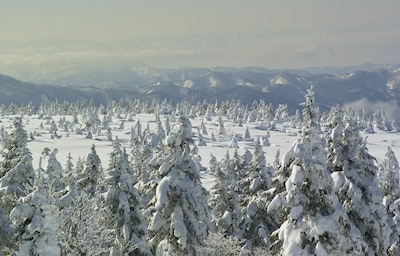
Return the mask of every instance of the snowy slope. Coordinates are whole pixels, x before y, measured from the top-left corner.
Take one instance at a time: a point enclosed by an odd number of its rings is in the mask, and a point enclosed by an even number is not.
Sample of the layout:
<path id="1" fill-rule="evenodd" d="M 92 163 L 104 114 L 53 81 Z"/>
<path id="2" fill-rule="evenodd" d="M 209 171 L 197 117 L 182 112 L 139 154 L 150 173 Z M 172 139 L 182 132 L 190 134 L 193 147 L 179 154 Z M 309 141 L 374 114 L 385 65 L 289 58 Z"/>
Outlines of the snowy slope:
<path id="1" fill-rule="evenodd" d="M 39 167 L 39 161 L 44 148 L 58 149 L 57 159 L 65 166 L 68 154 L 71 153 L 74 164 L 79 158 L 84 159 L 90 153 L 90 149 L 93 144 L 96 145 L 96 150 L 101 159 L 103 168 L 108 166 L 109 156 L 112 149 L 112 142 L 108 141 L 105 134 L 97 135 L 93 135 L 93 139 L 87 139 L 85 134 L 78 134 L 75 132 L 69 132 L 69 138 L 67 132 L 61 131 L 56 132 L 62 137 L 58 139 L 52 139 L 49 132 L 50 124 L 46 124 L 46 120 L 38 119 L 38 115 L 24 118 L 25 129 L 29 132 L 39 134 L 27 144 L 32 152 L 33 160 L 33 164 L 35 169 Z M 209 141 L 211 133 L 217 134 L 218 124 L 216 116 L 212 121 L 204 121 L 209 135 L 204 135 L 207 145 L 198 147 L 202 165 L 207 167 L 212 153 L 220 161 L 227 152 L 232 156 L 235 149 L 228 147 L 234 135 L 238 137 L 243 137 L 247 127 L 251 136 L 251 140 L 238 140 L 238 151 L 241 156 L 247 148 L 252 153 L 254 149 L 254 139 L 266 135 L 267 131 L 258 129 L 257 128 L 259 124 L 257 122 L 245 124 L 240 128 L 237 123 L 224 117 L 224 124 L 227 134 L 222 136 L 215 135 L 216 142 Z M 285 125 L 278 125 L 275 130 L 269 131 L 270 135 L 270 147 L 263 146 L 266 157 L 267 163 L 272 164 L 277 151 L 283 156 L 297 138 L 298 130 Z M 127 152 L 131 152 L 131 147 L 128 143 L 130 130 L 139 119 L 144 129 L 149 124 L 150 130 L 155 132 L 157 127 L 155 120 L 155 116 L 151 114 L 138 114 L 130 121 L 115 118 L 110 125 L 112 132 L 114 138 L 117 135 L 122 145 L 127 148 Z M 379 160 L 383 158 L 388 146 L 391 146 L 396 155 L 400 157 L 400 134 L 377 130 L 375 134 L 369 134 L 363 133 L 362 136 L 368 136 L 368 144 L 369 152 Z M 12 116 L 2 116 L 1 123 L 6 131 L 10 131 L 13 118 Z M 200 125 L 203 117 L 189 119 L 191 120 L 193 128 L 193 137 L 196 142 L 197 129 Z M 202 173 L 203 181 L 205 187 L 210 188 L 213 182 L 214 177 L 207 173 Z M 54 115 L 53 120 L 57 122 L 62 117 Z M 119 129 L 122 120 L 124 120 L 124 129 Z M 66 120 L 72 120 L 72 116 L 66 116 Z M 43 163 L 42 169 L 46 167 L 46 159 Z M 165 116 L 161 116 L 162 123 L 165 119 Z"/>

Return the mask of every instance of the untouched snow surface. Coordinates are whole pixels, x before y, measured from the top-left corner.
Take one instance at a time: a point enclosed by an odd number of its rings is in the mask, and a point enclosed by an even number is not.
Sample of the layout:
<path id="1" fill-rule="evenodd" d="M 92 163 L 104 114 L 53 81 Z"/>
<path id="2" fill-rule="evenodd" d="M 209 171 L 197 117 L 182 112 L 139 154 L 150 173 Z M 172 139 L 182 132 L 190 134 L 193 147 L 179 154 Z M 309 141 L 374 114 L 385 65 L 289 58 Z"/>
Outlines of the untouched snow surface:
<path id="1" fill-rule="evenodd" d="M 260 123 L 256 122 L 245 123 L 241 128 L 236 122 L 223 118 L 226 135 L 217 135 L 218 129 L 218 118 L 214 115 L 210 121 L 206 121 L 203 117 L 190 118 L 193 127 L 192 134 L 196 145 L 197 129 L 201 127 L 201 123 L 203 120 L 209 135 L 202 135 L 206 142 L 206 146 L 198 146 L 198 152 L 201 157 L 201 164 L 207 168 L 212 153 L 219 162 L 227 152 L 232 156 L 236 148 L 228 148 L 233 136 L 237 137 L 238 148 L 238 152 L 241 156 L 247 148 L 252 154 L 254 150 L 254 140 L 250 139 L 243 139 L 247 127 L 251 138 L 265 137 L 268 131 L 270 135 L 269 140 L 271 146 L 263 146 L 267 163 L 272 165 L 279 149 L 282 158 L 298 137 L 299 130 L 284 124 L 278 125 L 274 130 L 270 131 L 257 129 Z M 74 165 L 79 158 L 85 159 L 89 152 L 93 143 L 96 147 L 96 151 L 100 158 L 103 168 L 107 167 L 109 162 L 109 155 L 112 150 L 112 142 L 108 141 L 106 131 L 102 130 L 100 134 L 93 134 L 91 139 L 87 139 L 87 133 L 79 134 L 75 131 L 66 132 L 60 130 L 56 132 L 60 138 L 52 139 L 49 131 L 50 127 L 50 121 L 43 119 L 38 119 L 37 115 L 25 116 L 23 121 L 24 127 L 28 134 L 33 133 L 35 139 L 28 141 L 28 146 L 32 153 L 34 170 L 39 168 L 40 159 L 45 148 L 49 148 L 51 150 L 58 149 L 57 159 L 65 169 L 68 154 L 71 153 Z M 149 124 L 150 131 L 155 133 L 157 130 L 157 124 L 155 115 L 151 114 L 140 114 L 133 117 L 133 120 L 113 118 L 113 122 L 109 125 L 114 139 L 117 137 L 123 147 L 125 147 L 129 154 L 132 148 L 129 144 L 130 134 L 131 129 L 136 123 L 139 120 L 144 130 Z M 400 157 L 400 134 L 382 131 L 376 129 L 374 134 L 361 133 L 364 137 L 368 136 L 367 140 L 367 144 L 370 154 L 376 157 L 378 161 L 383 158 L 389 145 L 397 156 Z M 203 185 L 208 189 L 212 188 L 214 177 L 209 172 L 202 172 L 201 174 Z M 12 126 L 13 116 L 3 116 L 1 119 L 1 124 L 8 133 L 12 130 Z M 52 119 L 57 123 L 63 116 L 53 116 Z M 47 156 L 42 162 L 42 168 L 46 168 L 47 164 Z M 215 136 L 216 141 L 210 141 L 212 132 Z M 64 116 L 67 120 L 72 121 L 72 116 Z M 160 116 L 161 121 L 164 123 L 166 116 Z M 170 123 L 172 128 L 175 123 L 171 121 Z M 124 122 L 123 129 L 121 127 L 121 122 Z"/>

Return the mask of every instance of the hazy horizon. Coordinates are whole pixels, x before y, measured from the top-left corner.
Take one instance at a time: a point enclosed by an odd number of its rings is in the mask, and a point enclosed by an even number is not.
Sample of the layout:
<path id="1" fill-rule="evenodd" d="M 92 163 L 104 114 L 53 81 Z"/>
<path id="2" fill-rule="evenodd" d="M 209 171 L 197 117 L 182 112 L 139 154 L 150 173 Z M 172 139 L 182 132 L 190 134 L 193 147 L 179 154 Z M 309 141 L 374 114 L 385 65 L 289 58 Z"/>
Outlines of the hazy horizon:
<path id="1" fill-rule="evenodd" d="M 327 2 L 314 0 L 298 1 L 273 1 L 251 0 L 246 2 L 237 0 L 197 1 L 170 0 L 134 1 L 121 0 L 117 1 L 58 1 L 42 0 L 39 5 L 37 1 L 1 1 L 0 9 L 0 70 L 9 71 L 101 64 L 142 63 L 154 67 L 169 68 L 227 66 L 232 67 L 259 66 L 269 68 L 282 68 L 299 69 L 307 67 L 340 66 L 351 66 L 365 63 L 394 64 L 399 63 L 398 45 L 400 45 L 400 1 L 389 0 L 377 2 L 372 0 L 334 1 Z"/>

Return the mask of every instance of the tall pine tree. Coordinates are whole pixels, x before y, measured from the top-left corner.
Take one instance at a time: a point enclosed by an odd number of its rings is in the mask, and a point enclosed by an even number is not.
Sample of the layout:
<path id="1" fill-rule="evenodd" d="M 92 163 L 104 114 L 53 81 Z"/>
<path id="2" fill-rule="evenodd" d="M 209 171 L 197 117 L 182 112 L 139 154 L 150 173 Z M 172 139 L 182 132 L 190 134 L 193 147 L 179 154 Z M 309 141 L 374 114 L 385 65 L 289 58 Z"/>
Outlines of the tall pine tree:
<path id="1" fill-rule="evenodd" d="M 191 156 L 190 145 L 193 143 L 192 138 L 192 127 L 190 121 L 185 117 L 181 116 L 165 141 L 166 153 L 166 157 L 165 161 L 159 168 L 159 175 L 162 177 L 156 189 L 155 204 L 153 209 L 154 213 L 149 226 L 149 241 L 153 249 L 153 253 L 160 255 L 195 255 L 198 249 L 204 242 L 208 235 L 209 221 L 209 207 L 207 203 L 207 199 L 208 193 L 202 185 L 200 179 L 200 175 Z"/>
<path id="2" fill-rule="evenodd" d="M 124 148 L 123 151 L 119 142 L 116 139 L 113 144 L 113 150 L 110 155 L 110 162 L 107 171 L 108 175 L 105 178 L 104 183 L 106 190 L 103 194 L 104 199 L 103 206 L 107 209 L 111 217 L 107 220 L 109 228 L 113 229 L 115 233 L 115 239 L 112 245 L 111 255 L 151 255 L 149 250 L 143 240 L 146 234 L 141 213 L 139 207 L 140 206 L 139 195 L 134 186 L 135 182 L 133 179 L 133 171 Z"/>
<path id="3" fill-rule="evenodd" d="M 240 239 L 244 239 L 245 241 L 244 249 L 252 250 L 256 247 L 270 245 L 270 233 L 275 230 L 271 230 L 270 216 L 268 216 L 266 206 L 266 197 L 263 195 L 269 188 L 273 172 L 272 167 L 266 165 L 265 153 L 262 148 L 260 140 L 258 138 L 255 142 L 255 147 L 252 159 L 246 169 L 246 176 L 241 179 L 240 182 L 242 190 L 241 207 L 242 207 L 241 214 L 242 218 L 238 235 Z"/>
<path id="4" fill-rule="evenodd" d="M 7 139 L 3 141 L 3 147 L 1 151 L 2 159 L 0 163 L 0 211 L 2 211 L 2 215 L 0 218 L 0 243 L 1 247 L 0 252 L 8 253 L 10 252 L 5 246 L 10 247 L 17 242 L 12 240 L 11 234 L 14 230 L 10 227 L 10 219 L 7 217 L 13 208 L 20 204 L 18 199 L 29 194 L 33 189 L 35 174 L 32 164 L 32 158 L 30 150 L 27 147 L 27 133 L 23 127 L 22 122 L 22 117 L 14 118 L 13 125 L 14 127 Z"/>
<path id="5" fill-rule="evenodd" d="M 377 168 L 375 164 L 375 158 L 368 153 L 365 140 L 361 137 L 357 125 L 357 121 L 348 115 L 343 129 L 336 125 L 337 129 L 333 128 L 331 135 L 332 141 L 328 146 L 328 152 L 334 153 L 328 164 L 333 167 L 332 177 L 335 179 L 335 190 L 341 203 L 348 214 L 349 218 L 360 231 L 363 239 L 368 245 L 368 255 L 379 255 L 392 254 L 394 249 L 391 248 L 391 244 L 393 233 L 388 216 L 382 203 L 383 198 L 378 186 L 377 172 Z"/>
<path id="6" fill-rule="evenodd" d="M 325 140 L 321 138 L 318 113 L 314 103 L 314 93 L 311 88 L 307 92 L 303 112 L 303 125 L 300 138 L 296 141 L 284 157 L 278 175 L 285 175 L 283 192 L 276 194 L 274 199 L 269 204 L 269 210 L 279 208 L 284 212 L 284 221 L 275 233 L 279 238 L 272 248 L 272 253 L 279 253 L 283 255 L 331 255 L 364 254 L 368 247 L 362 239 L 359 231 L 352 224 L 333 190 L 334 184 L 326 165 Z"/>

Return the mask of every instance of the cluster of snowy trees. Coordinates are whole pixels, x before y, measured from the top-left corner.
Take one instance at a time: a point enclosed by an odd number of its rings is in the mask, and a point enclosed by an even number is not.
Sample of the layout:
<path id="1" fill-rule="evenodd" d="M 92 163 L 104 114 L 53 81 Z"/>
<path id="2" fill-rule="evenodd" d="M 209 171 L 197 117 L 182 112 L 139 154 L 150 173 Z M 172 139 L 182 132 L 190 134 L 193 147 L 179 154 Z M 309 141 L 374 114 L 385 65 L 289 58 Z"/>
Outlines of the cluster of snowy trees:
<path id="1" fill-rule="evenodd" d="M 57 150 L 50 151 L 47 147 L 43 152 L 44 159 L 48 160 L 47 168 L 34 170 L 32 166 L 32 158 L 27 145 L 28 136 L 22 125 L 21 117 L 15 119 L 13 132 L 4 137 L 2 155 L 0 184 L 1 234 L 0 247 L 3 254 L 34 255 L 171 255 L 195 254 L 208 236 L 210 215 L 207 199 L 208 192 L 201 185 L 199 171 L 192 157 L 190 146 L 192 142 L 192 128 L 189 120 L 181 115 L 165 140 L 164 151 L 159 151 L 155 159 L 141 158 L 144 151 L 139 155 L 132 154 L 133 165 L 129 155 L 116 138 L 114 142 L 108 166 L 104 171 L 94 145 L 86 159 L 78 162 L 75 168 L 70 157 L 64 170 L 56 158 Z M 149 199 L 146 205 L 142 204 L 142 196 Z M 140 159 L 148 164 L 149 169 L 145 168 L 144 163 L 140 164 Z M 142 207 L 146 213 L 145 217 L 142 212 Z"/>
<path id="2" fill-rule="evenodd" d="M 334 107 L 327 113 L 320 114 L 314 103 L 314 94 L 311 88 L 307 92 L 302 112 L 290 115 L 286 106 L 281 104 L 277 109 L 261 101 L 247 107 L 233 101 L 216 104 L 200 103 L 194 106 L 183 102 L 174 107 L 166 101 L 148 103 L 133 101 L 126 106 L 121 102 L 97 107 L 91 102 L 88 107 L 78 103 L 44 103 L 35 113 L 33 105 L 1 107 L 2 114 L 19 114 L 14 120 L 12 133 L 1 131 L 0 194 L 0 254 L 11 255 L 265 255 L 399 255 L 400 214 L 399 163 L 390 147 L 381 163 L 369 154 L 360 130 L 380 129 L 397 132 L 396 122 L 388 122 L 382 109 L 369 117 L 366 112 Z M 205 169 L 200 163 L 198 149 L 207 142 L 201 137 L 209 134 L 203 122 L 196 133 L 192 128 L 190 118 L 218 119 L 218 133 L 209 135 L 210 141 L 217 136 L 226 136 L 222 115 L 241 126 L 245 123 L 258 122 L 258 129 L 273 130 L 277 124 L 286 123 L 300 130 L 298 138 L 289 150 L 282 155 L 268 156 L 272 163 L 268 163 L 262 146 L 268 146 L 268 136 L 254 139 L 254 152 L 247 150 L 241 156 L 236 149 L 234 136 L 231 143 L 234 150 L 232 157 L 228 152 L 220 161 L 212 155 L 207 171 L 215 176 L 215 186 L 209 192 L 201 185 L 200 172 Z M 83 130 L 87 136 L 106 131 L 113 148 L 106 165 L 98 155 L 94 144 L 85 159 L 78 159 L 75 164 L 70 155 L 64 168 L 57 159 L 57 150 L 44 149 L 42 156 L 48 167 L 33 169 L 32 155 L 27 146 L 28 140 L 34 138 L 35 134 L 28 134 L 23 126 L 22 117 L 34 113 L 44 118 L 55 114 L 73 116 L 72 122 L 61 119 L 57 122 L 49 120 L 52 136 L 58 136 L 57 131 L 61 129 L 65 132 Z M 129 119 L 141 112 L 156 114 L 157 131 L 152 133 L 139 122 L 131 129 L 129 142 L 125 146 L 113 136 L 109 124 L 113 117 L 123 116 Z M 169 115 L 165 123 L 161 123 L 159 115 Z M 247 129 L 242 139 L 250 141 L 250 135 Z"/>
<path id="3" fill-rule="evenodd" d="M 251 251 L 262 246 L 270 255 L 398 255 L 399 251 L 398 214 L 399 188 L 399 166 L 393 151 L 389 148 L 382 163 L 377 164 L 375 158 L 368 153 L 365 141 L 360 134 L 358 121 L 351 115 L 346 114 L 338 108 L 333 108 L 325 117 L 326 133 L 322 132 L 319 111 L 313 104 L 314 98 L 313 91 L 309 89 L 304 106 L 300 136 L 281 160 L 275 161 L 273 165 L 267 166 L 259 142 L 255 142 L 255 150 L 252 157 L 235 155 L 230 159 L 228 155 L 219 163 L 210 163 L 210 167 L 216 172 L 217 182 L 214 189 L 211 201 L 214 210 L 213 219 L 216 231 L 243 241 L 243 248 Z"/>

